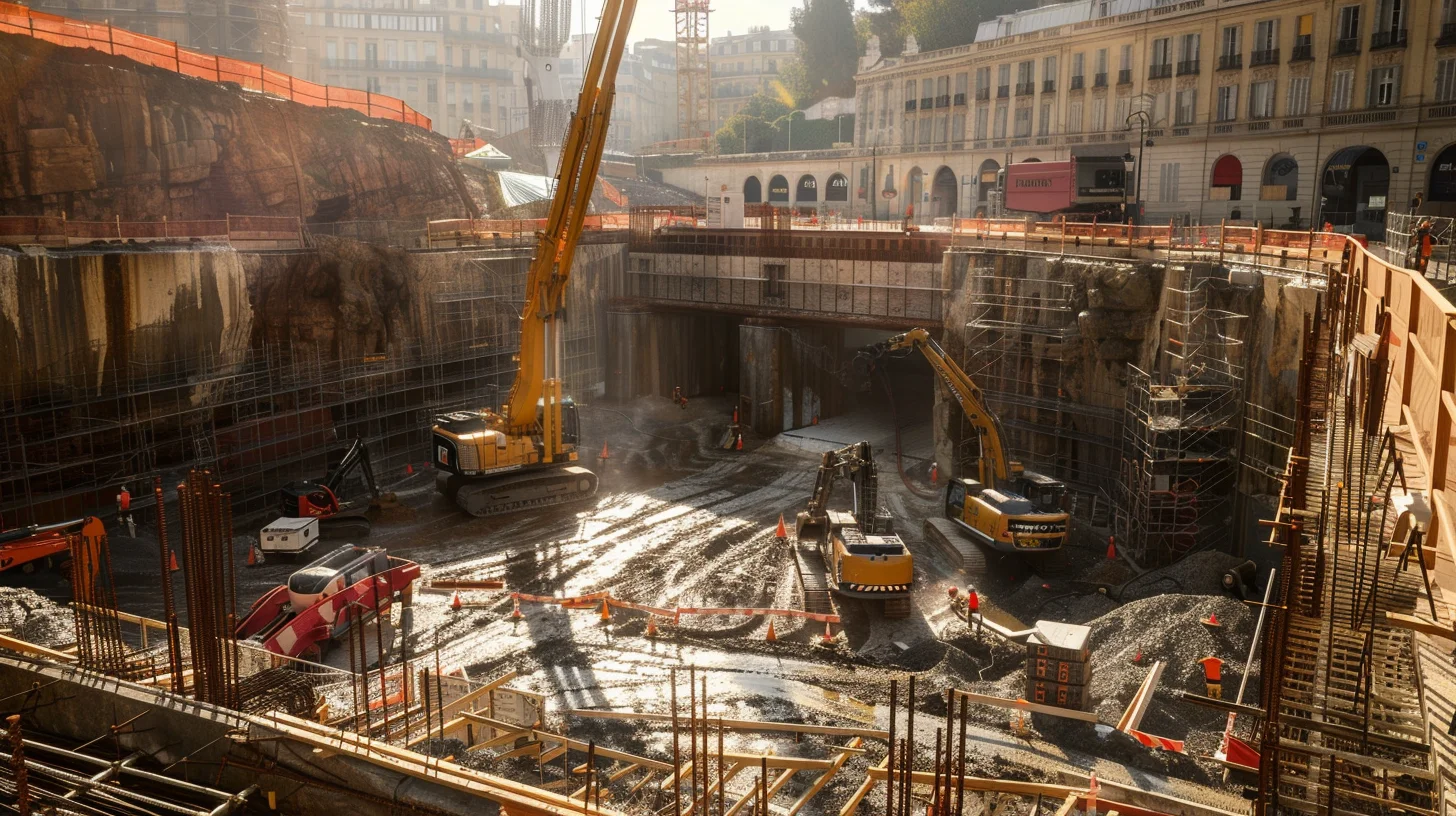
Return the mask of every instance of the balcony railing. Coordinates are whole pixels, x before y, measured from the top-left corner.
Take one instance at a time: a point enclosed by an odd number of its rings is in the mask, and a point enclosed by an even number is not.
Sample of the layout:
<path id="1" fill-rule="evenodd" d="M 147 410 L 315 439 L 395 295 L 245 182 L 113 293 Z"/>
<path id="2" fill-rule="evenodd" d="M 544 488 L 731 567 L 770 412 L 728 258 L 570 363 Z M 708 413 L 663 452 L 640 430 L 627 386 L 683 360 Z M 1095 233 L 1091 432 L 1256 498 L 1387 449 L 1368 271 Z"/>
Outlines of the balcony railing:
<path id="1" fill-rule="evenodd" d="M 1199 73 L 1200 69 L 1200 60 L 1188 60 L 1180 61 L 1177 66 L 1177 75 L 1181 76 L 1188 75 L 1195 75 Z"/>
<path id="2" fill-rule="evenodd" d="M 963 91 L 954 95 L 953 104 L 956 106 L 965 106 L 967 103 L 967 95 Z"/>
<path id="3" fill-rule="evenodd" d="M 1358 37 L 1353 37 L 1349 38 L 1340 38 L 1335 41 L 1333 54 L 1337 56 L 1360 54 L 1360 41 Z"/>
<path id="4" fill-rule="evenodd" d="M 1371 37 L 1371 51 L 1387 48 L 1405 47 L 1407 42 L 1407 29 L 1395 29 L 1391 30 L 1374 32 Z"/>
<path id="5" fill-rule="evenodd" d="M 990 90 L 988 86 L 987 88 L 978 88 L 975 93 L 977 101 L 988 101 L 990 98 Z"/>
<path id="6" fill-rule="evenodd" d="M 999 85 L 997 89 L 997 99 L 1009 98 L 1010 87 L 1009 85 Z"/>
<path id="7" fill-rule="evenodd" d="M 1309 61 L 1313 59 L 1312 43 L 1295 44 L 1292 52 L 1290 62 Z"/>
<path id="8" fill-rule="evenodd" d="M 1275 49 L 1257 50 L 1252 52 L 1250 62 L 1251 66 L 1261 66 L 1277 64 L 1280 60 L 1280 49 L 1274 48 Z"/>
<path id="9" fill-rule="evenodd" d="M 1018 97 L 1034 95 L 1035 90 L 1035 82 L 1016 83 L 1016 94 Z"/>
<path id="10" fill-rule="evenodd" d="M 1108 74 L 1105 72 L 1094 73 L 1094 80 L 1093 87 L 1098 88 L 1107 87 L 1108 81 Z"/>
<path id="11" fill-rule="evenodd" d="M 1056 89 L 1056 84 L 1054 79 L 1045 79 L 1042 84 L 1042 93 L 1053 93 Z"/>
<path id="12" fill-rule="evenodd" d="M 934 105 L 934 97 L 920 97 L 919 108 L 922 110 L 930 110 Z"/>
<path id="13" fill-rule="evenodd" d="M 1148 78 L 1151 80 L 1171 78 L 1173 66 L 1170 62 L 1163 64 L 1157 64 L 1149 66 L 1149 74 Z"/>
<path id="14" fill-rule="evenodd" d="M 909 99 L 905 101 L 905 111 L 910 112 L 915 111 L 917 107 L 917 103 L 915 99 Z"/>
<path id="15" fill-rule="evenodd" d="M 1456 22 L 1442 24 L 1436 44 L 1437 46 L 1456 45 Z"/>
<path id="16" fill-rule="evenodd" d="M 1238 70 L 1242 68 L 1242 54 L 1222 54 L 1218 59 L 1217 70 L 1221 71 L 1230 70 Z"/>
<path id="17" fill-rule="evenodd" d="M 950 105 L 951 98 L 949 94 L 945 94 L 935 97 L 935 108 L 942 108 L 949 107 Z"/>
<path id="18" fill-rule="evenodd" d="M 1132 69 L 1128 68 L 1120 69 L 1118 75 L 1118 85 L 1128 85 L 1132 84 Z"/>
<path id="19" fill-rule="evenodd" d="M 1075 91 L 1083 89 L 1085 80 L 1084 76 L 1079 75 L 1070 77 L 1070 89 Z"/>

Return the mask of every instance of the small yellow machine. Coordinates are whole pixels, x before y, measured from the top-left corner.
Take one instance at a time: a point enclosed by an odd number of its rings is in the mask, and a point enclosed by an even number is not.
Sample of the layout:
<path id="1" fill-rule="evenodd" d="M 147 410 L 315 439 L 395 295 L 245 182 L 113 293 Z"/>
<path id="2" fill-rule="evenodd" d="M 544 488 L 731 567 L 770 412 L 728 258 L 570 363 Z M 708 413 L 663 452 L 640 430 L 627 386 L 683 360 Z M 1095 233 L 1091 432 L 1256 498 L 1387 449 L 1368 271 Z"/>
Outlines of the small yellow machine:
<path id="1" fill-rule="evenodd" d="M 1069 533 L 1069 515 L 1064 509 L 1066 486 L 1055 478 L 1025 470 L 1022 464 L 1008 457 L 1000 421 L 987 406 L 979 388 L 923 329 L 916 328 L 865 349 L 862 353 L 872 360 L 898 352 L 921 351 L 979 435 L 980 447 L 976 478 L 955 478 L 948 481 L 943 512 L 975 540 L 994 551 L 1009 553 L 1036 553 L 1060 551 Z"/>
<path id="2" fill-rule="evenodd" d="M 860 442 L 823 454 L 813 493 L 806 509 L 797 515 L 796 533 L 800 548 L 799 565 L 808 604 L 812 572 L 824 574 L 833 593 L 845 597 L 883 601 L 885 618 L 904 618 L 910 613 L 910 593 L 913 582 L 913 557 L 898 535 L 892 533 L 892 518 L 878 506 L 877 474 L 869 442 Z M 849 480 L 852 490 L 852 512 L 827 509 L 835 485 L 841 479 Z"/>

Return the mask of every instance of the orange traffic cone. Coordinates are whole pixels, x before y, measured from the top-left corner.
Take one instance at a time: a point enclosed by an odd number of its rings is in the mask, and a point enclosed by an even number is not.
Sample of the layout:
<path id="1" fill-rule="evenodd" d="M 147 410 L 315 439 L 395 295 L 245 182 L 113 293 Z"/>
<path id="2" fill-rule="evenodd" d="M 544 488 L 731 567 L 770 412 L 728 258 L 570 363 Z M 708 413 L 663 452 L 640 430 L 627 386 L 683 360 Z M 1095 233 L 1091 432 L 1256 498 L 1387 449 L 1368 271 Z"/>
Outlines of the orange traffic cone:
<path id="1" fill-rule="evenodd" d="M 1143 661 L 1143 653 L 1139 647 L 1132 660 L 1133 664 L 1140 665 Z"/>
<path id="2" fill-rule="evenodd" d="M 739 422 L 739 412 L 737 407 L 733 408 L 732 421 L 732 425 L 736 426 Z"/>
<path id="3" fill-rule="evenodd" d="M 607 443 L 604 441 L 603 447 L 599 458 L 603 460 L 610 458 L 608 447 Z"/>
<path id="4" fill-rule="evenodd" d="M 743 450 L 743 441 L 741 433 L 737 435 L 735 447 L 736 450 L 741 451 Z"/>
<path id="5" fill-rule="evenodd" d="M 248 567 L 256 566 L 257 562 L 258 551 L 256 547 L 250 546 L 248 551 L 246 563 Z"/>
<path id="6" fill-rule="evenodd" d="M 414 471 L 413 467 L 411 463 L 406 463 L 405 468 L 405 475 L 413 475 Z"/>
<path id="7" fill-rule="evenodd" d="M 1209 616 L 1201 620 L 1202 624 L 1212 627 L 1221 627 L 1221 623 L 1217 618 L 1216 613 L 1210 613 Z"/>
<path id="8" fill-rule="evenodd" d="M 513 610 L 510 617 L 514 620 L 519 620 L 523 618 L 523 614 L 521 611 L 518 596 L 513 594 Z"/>
<path id="9" fill-rule="evenodd" d="M 773 619 L 770 616 L 766 637 L 766 641 L 771 643 L 776 642 L 777 638 L 776 632 Z"/>
<path id="10" fill-rule="evenodd" d="M 817 426 L 819 423 L 819 416 L 816 414 L 812 416 L 811 425 Z"/>
<path id="11" fill-rule="evenodd" d="M 1115 544 L 1115 537 L 1109 535 L 1108 542 L 1108 546 L 1106 552 L 1106 558 L 1109 560 L 1115 560 L 1117 556 Z"/>
<path id="12" fill-rule="evenodd" d="M 647 624 L 646 637 L 650 639 L 654 639 L 659 636 L 654 616 L 649 616 Z"/>
<path id="13" fill-rule="evenodd" d="M 600 613 L 600 622 L 610 622 L 610 610 L 608 601 L 604 599 Z"/>
<path id="14" fill-rule="evenodd" d="M 831 628 L 830 622 L 826 619 L 824 633 L 822 637 L 822 642 L 824 645 L 828 645 L 832 643 L 834 638 Z"/>
<path id="15" fill-rule="evenodd" d="M 180 570 L 176 556 L 174 551 L 169 551 L 170 557 L 170 571 L 174 572 Z"/>
<path id="16" fill-rule="evenodd" d="M 930 470 L 930 480 L 933 486 L 938 484 L 938 464 L 932 463 Z"/>
<path id="17" fill-rule="evenodd" d="M 775 534 L 776 539 L 783 542 L 787 537 L 787 533 L 783 515 L 780 514 Z"/>
<path id="18" fill-rule="evenodd" d="M 448 607 L 453 611 L 458 611 L 462 609 L 463 603 L 458 590 L 453 593 Z"/>

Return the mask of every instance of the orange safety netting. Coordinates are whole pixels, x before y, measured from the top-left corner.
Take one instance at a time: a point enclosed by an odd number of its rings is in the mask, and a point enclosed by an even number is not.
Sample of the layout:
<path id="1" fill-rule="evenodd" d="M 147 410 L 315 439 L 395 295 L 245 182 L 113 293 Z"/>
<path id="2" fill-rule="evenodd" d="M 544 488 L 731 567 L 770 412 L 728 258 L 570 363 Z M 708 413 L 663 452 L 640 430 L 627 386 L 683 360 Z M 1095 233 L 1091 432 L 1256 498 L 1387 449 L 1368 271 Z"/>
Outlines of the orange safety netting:
<path id="1" fill-rule="evenodd" d="M 310 106 L 348 108 L 371 117 L 391 120 L 430 129 L 432 121 L 396 98 L 376 93 L 328 86 L 302 80 L 255 63 L 202 53 L 181 47 L 175 42 L 114 27 L 105 23 L 91 23 L 37 11 L 12 3 L 0 2 L 0 32 L 27 35 L 47 42 L 69 47 L 90 48 L 131 59 L 144 64 L 211 81 L 236 83 L 245 89 L 264 92 Z"/>

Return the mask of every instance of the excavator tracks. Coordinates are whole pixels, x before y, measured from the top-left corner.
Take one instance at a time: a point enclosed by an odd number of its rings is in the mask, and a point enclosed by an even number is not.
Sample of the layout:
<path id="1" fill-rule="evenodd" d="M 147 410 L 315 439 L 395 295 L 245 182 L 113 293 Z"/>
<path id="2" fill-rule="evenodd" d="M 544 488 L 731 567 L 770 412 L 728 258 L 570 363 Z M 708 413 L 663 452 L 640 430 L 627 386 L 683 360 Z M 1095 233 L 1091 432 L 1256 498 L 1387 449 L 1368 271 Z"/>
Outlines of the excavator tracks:
<path id="1" fill-rule="evenodd" d="M 596 493 L 598 482 L 596 474 L 578 465 L 541 471 L 530 471 L 486 480 L 465 482 L 454 489 L 454 499 L 462 509 L 474 516 L 481 517 L 507 513 L 588 499 Z M 449 489 L 441 485 L 441 490 L 448 493 Z"/>

